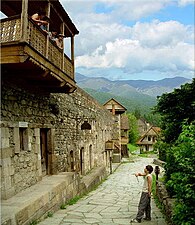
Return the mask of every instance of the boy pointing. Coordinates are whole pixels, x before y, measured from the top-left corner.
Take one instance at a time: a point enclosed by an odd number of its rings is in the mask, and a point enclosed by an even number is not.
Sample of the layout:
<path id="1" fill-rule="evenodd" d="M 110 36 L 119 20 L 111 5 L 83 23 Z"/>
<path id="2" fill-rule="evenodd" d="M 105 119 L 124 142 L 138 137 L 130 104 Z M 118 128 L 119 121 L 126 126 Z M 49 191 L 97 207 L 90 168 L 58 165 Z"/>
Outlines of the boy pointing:
<path id="1" fill-rule="evenodd" d="M 141 223 L 142 218 L 149 221 L 151 220 L 151 206 L 150 204 L 151 200 L 152 182 L 152 176 L 151 174 L 153 170 L 153 168 L 151 165 L 147 165 L 144 170 L 144 173 L 136 173 L 135 175 L 136 177 L 140 176 L 144 176 L 144 182 L 141 196 L 140 201 L 138 206 L 138 210 L 136 218 L 131 220 L 131 222 L 137 223 Z M 144 214 L 145 212 L 145 218 L 143 218 Z"/>

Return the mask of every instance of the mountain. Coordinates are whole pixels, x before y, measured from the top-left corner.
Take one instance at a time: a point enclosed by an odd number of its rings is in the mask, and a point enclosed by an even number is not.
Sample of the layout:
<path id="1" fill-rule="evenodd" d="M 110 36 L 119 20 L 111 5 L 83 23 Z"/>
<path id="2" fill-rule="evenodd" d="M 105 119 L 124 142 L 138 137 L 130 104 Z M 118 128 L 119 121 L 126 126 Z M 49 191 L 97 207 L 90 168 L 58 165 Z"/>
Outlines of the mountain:
<path id="1" fill-rule="evenodd" d="M 136 95 L 145 94 L 154 97 L 162 95 L 164 93 L 173 91 L 174 88 L 177 88 L 181 86 L 181 85 L 190 81 L 190 79 L 184 78 L 183 77 L 167 78 L 160 80 L 156 81 L 150 80 L 118 80 L 112 81 L 102 77 L 87 77 L 81 74 L 77 73 L 76 74 L 76 80 L 78 84 L 81 88 L 89 88 L 93 89 L 97 91 L 115 94 L 115 95 L 119 95 L 125 97 L 129 97 L 130 94 L 133 99 Z"/>
<path id="2" fill-rule="evenodd" d="M 112 81 L 108 79 L 101 77 L 88 77 L 78 73 L 76 73 L 76 79 L 78 86 L 82 88 L 98 101 L 103 104 L 110 99 L 113 98 L 120 102 L 120 103 L 126 107 L 129 112 L 133 112 L 138 109 L 143 114 L 150 113 L 152 107 L 156 105 L 156 97 L 166 92 L 171 92 L 175 88 L 179 87 L 181 85 L 191 80 L 182 77 L 168 78 L 161 80 L 157 81 L 135 80 L 118 80 Z"/>

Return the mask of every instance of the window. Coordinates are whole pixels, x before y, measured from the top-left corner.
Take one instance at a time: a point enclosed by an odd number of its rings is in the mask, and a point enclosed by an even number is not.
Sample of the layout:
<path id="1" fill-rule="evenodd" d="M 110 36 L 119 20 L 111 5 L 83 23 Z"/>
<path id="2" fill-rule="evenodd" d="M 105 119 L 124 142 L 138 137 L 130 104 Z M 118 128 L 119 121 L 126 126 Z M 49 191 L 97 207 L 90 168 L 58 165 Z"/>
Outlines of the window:
<path id="1" fill-rule="evenodd" d="M 81 125 L 81 130 L 91 130 L 91 126 L 87 121 L 83 121 L 85 122 Z"/>
<path id="2" fill-rule="evenodd" d="M 28 142 L 27 129 L 25 128 L 19 128 L 19 132 L 20 142 L 20 149 L 23 150 L 27 150 L 28 146 Z"/>

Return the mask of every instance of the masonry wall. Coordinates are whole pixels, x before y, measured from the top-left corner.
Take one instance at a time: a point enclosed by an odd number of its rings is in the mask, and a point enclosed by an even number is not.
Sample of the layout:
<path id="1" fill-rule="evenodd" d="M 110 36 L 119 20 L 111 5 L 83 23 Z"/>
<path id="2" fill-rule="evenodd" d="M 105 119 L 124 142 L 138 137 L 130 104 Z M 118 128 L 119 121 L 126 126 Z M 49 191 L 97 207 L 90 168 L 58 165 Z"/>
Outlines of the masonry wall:
<path id="1" fill-rule="evenodd" d="M 112 139 L 112 129 L 113 119 L 111 113 L 106 110 L 84 91 L 78 88 L 73 94 L 52 94 L 45 96 L 20 89 L 8 83 L 3 83 L 2 87 L 1 132 L 1 167 L 2 181 L 1 190 L 3 199 L 7 199 L 19 192 L 35 184 L 45 176 L 65 172 L 75 171 L 83 175 L 89 172 L 92 168 L 110 164 L 106 161 L 105 142 Z M 91 129 L 85 129 L 85 124 L 91 127 Z"/>

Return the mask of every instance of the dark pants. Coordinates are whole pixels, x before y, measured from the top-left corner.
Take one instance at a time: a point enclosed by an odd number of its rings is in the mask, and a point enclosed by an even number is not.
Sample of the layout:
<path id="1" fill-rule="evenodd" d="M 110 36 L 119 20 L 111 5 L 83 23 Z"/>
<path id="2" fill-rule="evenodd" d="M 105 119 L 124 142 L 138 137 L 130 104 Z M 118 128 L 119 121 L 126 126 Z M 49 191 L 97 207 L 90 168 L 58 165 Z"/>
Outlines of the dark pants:
<path id="1" fill-rule="evenodd" d="M 151 203 L 151 199 L 148 194 L 149 193 L 143 192 L 142 192 L 140 200 L 138 207 L 138 212 L 136 218 L 139 222 L 143 217 L 145 212 L 146 218 L 151 219 L 151 206 L 150 201 Z"/>

